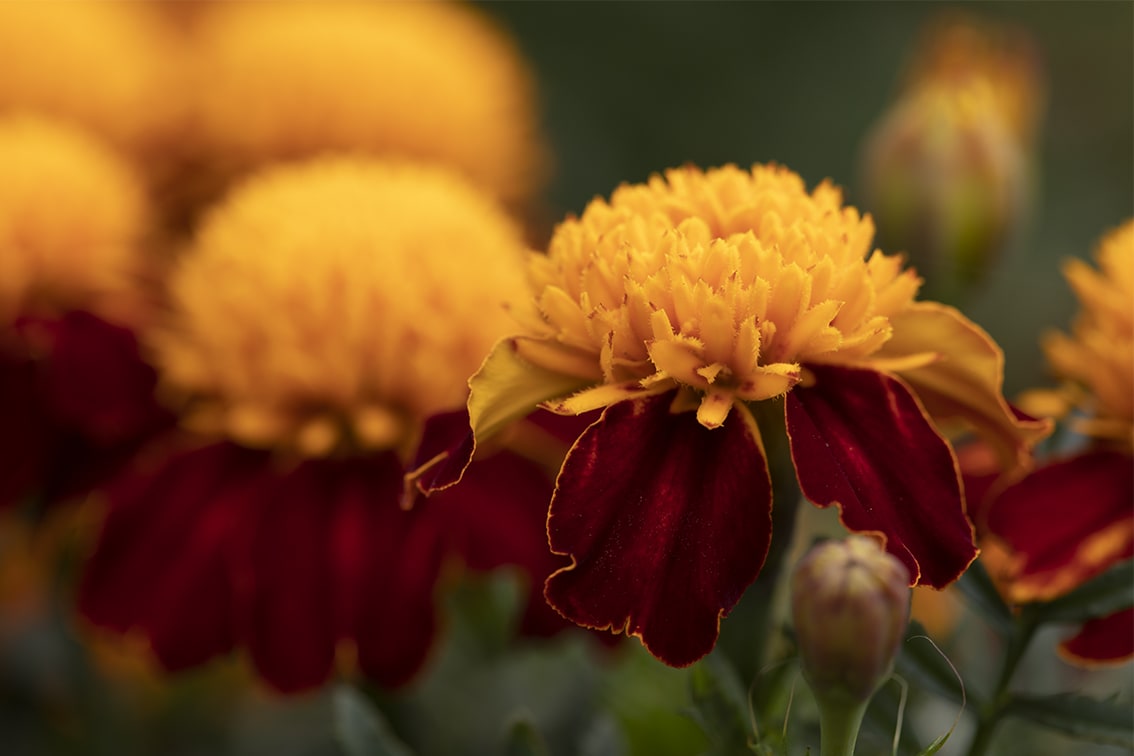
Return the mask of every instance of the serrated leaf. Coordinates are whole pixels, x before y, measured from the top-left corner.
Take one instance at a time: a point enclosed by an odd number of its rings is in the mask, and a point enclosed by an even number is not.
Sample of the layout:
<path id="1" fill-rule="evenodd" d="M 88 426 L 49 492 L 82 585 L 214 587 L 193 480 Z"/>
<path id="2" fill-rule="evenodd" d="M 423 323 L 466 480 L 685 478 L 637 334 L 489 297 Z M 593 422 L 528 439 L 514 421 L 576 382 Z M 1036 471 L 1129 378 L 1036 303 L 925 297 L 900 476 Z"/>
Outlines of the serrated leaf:
<path id="1" fill-rule="evenodd" d="M 1123 704 L 1113 700 L 1102 701 L 1075 694 L 1064 693 L 1046 696 L 1013 695 L 1006 708 L 1006 714 L 1023 718 L 1045 727 L 1063 732 L 1083 740 L 1129 748 L 1134 748 L 1134 709 L 1129 702 Z"/>
<path id="2" fill-rule="evenodd" d="M 506 737 L 505 752 L 506 756 L 550 756 L 550 749 L 528 715 L 521 714 L 514 718 Z"/>
<path id="3" fill-rule="evenodd" d="M 412 752 L 394 733 L 387 722 L 362 694 L 350 686 L 343 685 L 334 689 L 332 701 L 335 737 L 345 756 L 413 756 Z"/>
<path id="4" fill-rule="evenodd" d="M 1004 602 L 980 560 L 972 564 L 956 583 L 958 589 L 965 597 L 968 603 L 998 631 L 1003 635 L 1012 628 L 1014 619 L 1011 611 Z"/>
<path id="5" fill-rule="evenodd" d="M 928 691 L 960 704 L 964 698 L 961 686 L 954 671 L 933 644 L 923 638 L 916 636 L 929 636 L 917 621 L 911 621 L 905 642 L 902 645 L 895 669 L 897 673 L 908 680 L 913 689 Z M 969 699 L 970 705 L 980 706 L 980 701 L 970 694 Z"/>
<path id="6" fill-rule="evenodd" d="M 1077 622 L 1112 614 L 1134 605 L 1134 561 L 1127 561 L 1115 566 L 1069 593 L 1052 601 L 1026 604 L 1021 609 L 1028 617 L 1039 622 Z"/>

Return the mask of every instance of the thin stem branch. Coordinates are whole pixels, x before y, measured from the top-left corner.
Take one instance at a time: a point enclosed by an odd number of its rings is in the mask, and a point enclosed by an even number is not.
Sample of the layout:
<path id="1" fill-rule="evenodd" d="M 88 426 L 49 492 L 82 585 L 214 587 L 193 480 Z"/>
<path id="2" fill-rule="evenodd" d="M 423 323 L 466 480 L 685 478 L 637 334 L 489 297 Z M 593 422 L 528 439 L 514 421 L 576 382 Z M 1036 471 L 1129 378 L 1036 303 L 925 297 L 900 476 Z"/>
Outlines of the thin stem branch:
<path id="1" fill-rule="evenodd" d="M 996 730 L 1010 701 L 1009 686 L 1018 666 L 1031 642 L 1039 623 L 1025 612 L 1016 619 L 993 694 L 986 705 L 979 711 L 977 729 L 969 749 L 969 756 L 983 756 L 988 753 Z"/>

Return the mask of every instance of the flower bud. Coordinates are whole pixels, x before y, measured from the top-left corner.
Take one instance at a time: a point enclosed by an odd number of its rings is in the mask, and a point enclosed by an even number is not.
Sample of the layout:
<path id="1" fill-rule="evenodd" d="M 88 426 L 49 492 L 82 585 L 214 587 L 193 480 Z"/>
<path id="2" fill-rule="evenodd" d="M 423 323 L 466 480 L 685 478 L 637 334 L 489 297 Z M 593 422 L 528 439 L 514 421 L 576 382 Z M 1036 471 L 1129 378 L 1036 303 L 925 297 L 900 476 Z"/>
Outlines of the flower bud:
<path id="1" fill-rule="evenodd" d="M 909 573 L 902 563 L 881 548 L 874 539 L 864 536 L 853 536 L 843 541 L 827 541 L 816 546 L 797 564 L 792 579 L 792 609 L 797 642 L 804 674 L 817 698 L 865 704 L 890 674 L 908 623 L 910 604 Z"/>

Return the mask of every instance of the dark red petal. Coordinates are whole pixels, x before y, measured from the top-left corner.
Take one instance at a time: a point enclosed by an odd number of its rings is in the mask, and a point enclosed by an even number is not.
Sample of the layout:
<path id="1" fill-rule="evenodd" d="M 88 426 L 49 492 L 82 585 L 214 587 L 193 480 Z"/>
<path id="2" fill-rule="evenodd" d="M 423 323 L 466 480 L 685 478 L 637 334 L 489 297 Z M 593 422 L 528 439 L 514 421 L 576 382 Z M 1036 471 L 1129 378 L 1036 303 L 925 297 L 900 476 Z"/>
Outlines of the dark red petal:
<path id="1" fill-rule="evenodd" d="M 950 445 L 941 437 L 909 389 L 897 379 L 876 371 L 829 365 L 807 365 L 815 378 L 813 386 L 797 386 L 786 397 L 786 420 L 793 458 L 803 494 L 820 507 L 838 505 L 843 523 L 852 531 L 881 533 L 886 538 L 888 550 L 904 562 L 918 582 L 940 588 L 957 579 L 977 555 L 971 524 L 967 519 L 955 460 Z"/>
<path id="2" fill-rule="evenodd" d="M 136 337 L 131 330 L 107 322 L 90 313 L 75 311 L 65 315 L 54 327 L 54 339 L 45 374 L 46 388 L 52 409 L 63 424 L 77 429 L 94 442 L 105 445 L 128 441 L 167 425 L 172 421 L 169 413 L 158 405 L 154 396 L 157 372 L 141 358 Z"/>
<path id="3" fill-rule="evenodd" d="M 0 346 L 0 461 L 0 508 L 17 503 L 42 481 L 48 465 L 54 430 L 37 384 L 38 374 L 35 364 L 19 355 L 11 355 Z"/>
<path id="4" fill-rule="evenodd" d="M 365 478 L 360 477 L 353 485 L 357 486 L 355 496 L 366 496 L 371 520 L 368 530 L 366 578 L 357 608 L 356 636 L 359 664 L 364 674 L 385 687 L 396 687 L 409 681 L 420 670 L 433 644 L 437 629 L 435 591 L 445 554 L 444 515 L 430 498 L 408 511 L 398 507 L 396 488 L 385 482 L 390 477 L 386 470 L 375 464 Z M 400 476 L 392 484 L 400 485 Z"/>
<path id="5" fill-rule="evenodd" d="M 294 692 L 321 685 L 330 675 L 335 653 L 334 605 L 329 553 L 332 514 L 336 507 L 335 492 L 324 486 L 316 468 L 322 461 L 316 460 L 277 474 L 269 496 L 257 503 L 258 516 L 248 548 L 251 583 L 246 605 L 242 606 L 241 631 L 255 667 L 263 679 L 281 692 Z"/>
<path id="6" fill-rule="evenodd" d="M 537 464 L 509 452 L 502 452 L 471 464 L 460 485 L 436 495 L 428 504 L 445 517 L 445 524 L 452 550 L 461 556 L 469 567 L 476 570 L 489 570 L 504 566 L 516 566 L 522 570 L 529 592 L 528 600 L 521 622 L 521 632 L 535 635 L 550 635 L 570 625 L 544 600 L 543 587 L 547 577 L 568 563 L 564 557 L 553 554 L 548 545 L 546 525 L 548 508 L 553 492 L 552 482 Z"/>
<path id="7" fill-rule="evenodd" d="M 1062 643 L 1059 648 L 1061 655 L 1069 661 L 1084 666 L 1095 666 L 1105 664 L 1118 664 L 1134 658 L 1134 606 L 1111 615 L 1088 621 L 1076 635 Z"/>
<path id="8" fill-rule="evenodd" d="M 720 618 L 730 610 L 761 569 L 771 538 L 771 483 L 755 424 L 745 408 L 736 405 L 723 427 L 711 431 L 698 424 L 695 413 L 670 413 L 673 393 L 614 404 L 580 438 L 564 463 L 553 499 L 548 527 L 552 549 L 573 557 L 574 564 L 550 577 L 545 594 L 554 607 L 580 625 L 637 635 L 656 657 L 673 666 L 689 665 L 709 652 L 716 642 Z"/>
<path id="9" fill-rule="evenodd" d="M 988 513 L 988 530 L 1007 544 L 1015 556 L 1016 570 L 1012 576 L 1016 598 L 1021 601 L 1048 598 L 1062 594 L 1103 571 L 1113 564 L 1134 554 L 1134 457 L 1113 451 L 1094 451 L 1056 462 L 1039 469 L 1003 491 L 995 500 Z"/>
<path id="10" fill-rule="evenodd" d="M 247 503 L 266 482 L 261 472 L 263 456 L 226 444 L 217 444 L 171 455 L 152 470 L 136 470 L 109 491 L 110 506 L 96 550 L 87 563 L 79 593 L 79 610 L 94 624 L 119 631 L 141 628 L 149 636 L 160 661 L 170 670 L 192 666 L 231 649 L 234 642 L 232 629 L 234 601 L 231 572 L 234 539 Z"/>
<path id="11" fill-rule="evenodd" d="M 413 487 L 428 495 L 458 483 L 471 459 L 474 449 L 474 441 L 467 410 L 463 408 L 455 411 L 436 414 L 426 421 L 422 437 L 406 478 L 408 495 L 412 498 Z"/>

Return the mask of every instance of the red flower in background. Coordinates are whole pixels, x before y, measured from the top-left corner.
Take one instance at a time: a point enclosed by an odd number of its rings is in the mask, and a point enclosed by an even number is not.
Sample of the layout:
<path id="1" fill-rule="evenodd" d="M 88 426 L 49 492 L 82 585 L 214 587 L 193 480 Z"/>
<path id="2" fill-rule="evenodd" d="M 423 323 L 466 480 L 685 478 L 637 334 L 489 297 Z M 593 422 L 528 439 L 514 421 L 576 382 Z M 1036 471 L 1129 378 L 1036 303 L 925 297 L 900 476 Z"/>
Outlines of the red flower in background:
<path id="1" fill-rule="evenodd" d="M 149 449 L 107 493 L 111 508 L 81 585 L 80 608 L 94 624 L 120 632 L 139 631 L 148 638 L 159 661 L 170 670 L 188 667 L 244 647 L 261 677 L 280 691 L 295 691 L 324 683 L 344 647 L 364 674 L 387 686 L 405 683 L 421 668 L 437 632 L 436 591 L 448 564 L 462 563 L 476 570 L 515 564 L 532 576 L 533 597 L 524 619 L 525 630 L 544 633 L 566 626 L 541 600 L 539 582 L 563 562 L 546 549 L 542 503 L 552 490 L 545 467 L 499 448 L 470 467 L 470 487 L 425 502 L 406 495 L 405 471 L 425 465 L 456 431 L 467 436 L 466 380 L 510 321 L 504 305 L 523 291 L 520 233 L 493 203 L 444 170 L 360 159 L 327 158 L 264 172 L 246 182 L 213 212 L 169 278 L 169 313 L 149 334 L 164 393 L 187 432 Z"/>
<path id="2" fill-rule="evenodd" d="M 1134 555 L 1134 310 L 1134 220 L 1108 234 L 1098 248 L 1099 271 L 1080 260 L 1069 261 L 1064 271 L 1080 301 L 1081 311 L 1070 334 L 1053 333 L 1043 342 L 1050 366 L 1065 383 L 1058 391 L 1035 391 L 1023 399 L 1029 408 L 1067 420 L 1070 429 L 1082 434 L 1086 444 L 1080 451 L 1053 460 L 1022 478 L 1004 481 L 982 464 L 979 449 L 966 455 L 970 490 L 987 492 L 974 500 L 989 569 L 1009 601 L 1019 603 L 1048 600 L 1061 596 Z M 1134 656 L 1134 608 L 1088 621 L 1078 634 L 1060 644 L 1060 652 L 1071 661 L 1082 664 L 1122 662 Z"/>

